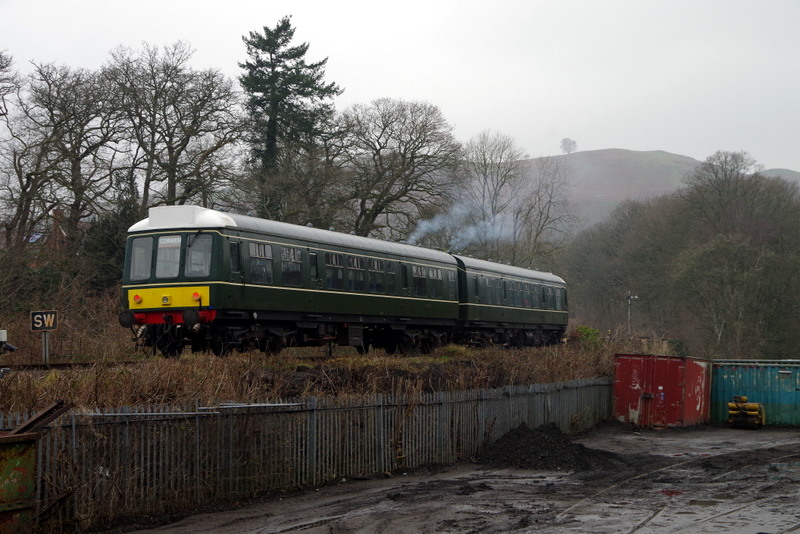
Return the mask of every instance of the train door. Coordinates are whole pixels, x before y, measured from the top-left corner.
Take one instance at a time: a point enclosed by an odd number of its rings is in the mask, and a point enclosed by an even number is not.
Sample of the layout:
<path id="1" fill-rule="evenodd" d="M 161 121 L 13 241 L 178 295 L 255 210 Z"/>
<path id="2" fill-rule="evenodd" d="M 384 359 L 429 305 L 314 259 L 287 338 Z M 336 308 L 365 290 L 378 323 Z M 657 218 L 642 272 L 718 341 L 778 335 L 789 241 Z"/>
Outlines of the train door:
<path id="1" fill-rule="evenodd" d="M 309 274 L 310 284 L 312 288 L 322 288 L 322 279 L 320 275 L 319 269 L 318 258 L 318 253 L 308 248 L 308 252 Z"/>
<path id="2" fill-rule="evenodd" d="M 244 295 L 245 279 L 242 257 L 242 242 L 237 238 L 228 237 L 227 240 L 227 252 L 226 250 L 227 261 L 224 268 L 227 273 L 226 281 L 231 283 L 226 285 L 228 298 L 231 299 L 231 304 L 236 303 L 242 303 Z"/>

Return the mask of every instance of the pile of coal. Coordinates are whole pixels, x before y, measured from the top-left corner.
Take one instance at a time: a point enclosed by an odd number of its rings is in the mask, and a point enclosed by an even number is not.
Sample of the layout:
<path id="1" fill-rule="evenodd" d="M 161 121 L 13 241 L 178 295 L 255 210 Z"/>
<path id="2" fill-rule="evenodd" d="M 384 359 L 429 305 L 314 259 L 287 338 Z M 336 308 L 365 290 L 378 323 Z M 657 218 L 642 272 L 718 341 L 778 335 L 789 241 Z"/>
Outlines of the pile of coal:
<path id="1" fill-rule="evenodd" d="M 586 471 L 607 463 L 612 453 L 588 448 L 581 444 L 573 443 L 569 437 L 562 432 L 555 423 L 548 423 L 533 429 L 522 423 L 504 435 L 488 448 L 478 459 L 478 463 L 492 468 L 509 468 L 564 471 Z"/>

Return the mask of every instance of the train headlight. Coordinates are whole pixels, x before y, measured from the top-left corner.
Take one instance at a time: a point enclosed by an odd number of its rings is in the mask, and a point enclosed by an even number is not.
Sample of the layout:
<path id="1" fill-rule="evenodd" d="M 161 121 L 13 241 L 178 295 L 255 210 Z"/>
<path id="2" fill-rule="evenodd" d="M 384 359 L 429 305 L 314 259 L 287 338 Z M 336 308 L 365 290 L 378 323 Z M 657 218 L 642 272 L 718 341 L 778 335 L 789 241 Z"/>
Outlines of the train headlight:
<path id="1" fill-rule="evenodd" d="M 141 295 L 137 294 L 133 296 L 133 300 L 136 304 L 140 304 L 142 301 L 142 299 Z"/>
<path id="2" fill-rule="evenodd" d="M 201 297 L 201 294 L 198 292 L 194 292 L 192 295 L 192 299 L 195 301 L 200 301 Z"/>
<path id="3" fill-rule="evenodd" d="M 161 299 L 162 305 L 166 305 L 170 304 L 170 298 L 168 295 L 164 295 Z"/>

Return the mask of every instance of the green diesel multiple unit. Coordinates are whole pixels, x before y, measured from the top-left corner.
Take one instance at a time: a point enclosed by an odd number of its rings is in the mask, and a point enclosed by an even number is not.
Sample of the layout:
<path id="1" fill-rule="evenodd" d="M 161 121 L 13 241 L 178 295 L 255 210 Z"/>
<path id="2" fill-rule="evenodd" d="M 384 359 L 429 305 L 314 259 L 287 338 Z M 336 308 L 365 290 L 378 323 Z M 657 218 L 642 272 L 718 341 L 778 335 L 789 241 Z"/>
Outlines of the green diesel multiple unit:
<path id="1" fill-rule="evenodd" d="M 415 351 L 426 352 L 446 342 L 482 345 L 491 343 L 524 346 L 554 343 L 562 338 L 568 319 L 565 281 L 555 275 L 458 256 L 434 250 L 190 206 L 151 207 L 149 217 L 128 229 L 120 325 L 133 329 L 138 344 L 160 350 L 166 356 L 178 356 L 187 345 L 194 351 L 210 350 L 217 354 L 254 347 L 273 353 L 286 346 L 308 346 L 329 343 L 354 346 L 360 351 L 381 347 L 389 353 Z"/>

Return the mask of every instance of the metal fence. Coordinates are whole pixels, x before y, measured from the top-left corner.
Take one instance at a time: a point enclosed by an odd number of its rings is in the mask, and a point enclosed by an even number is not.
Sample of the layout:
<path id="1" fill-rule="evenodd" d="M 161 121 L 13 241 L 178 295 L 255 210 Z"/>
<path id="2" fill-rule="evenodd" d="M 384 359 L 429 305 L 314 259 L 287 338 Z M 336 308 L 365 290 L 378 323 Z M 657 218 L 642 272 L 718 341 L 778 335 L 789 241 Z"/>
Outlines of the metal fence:
<path id="1" fill-rule="evenodd" d="M 349 477 L 369 475 L 432 464 L 446 464 L 473 458 L 502 434 L 524 422 L 533 428 L 553 421 L 567 434 L 584 430 L 611 416 L 612 382 L 606 378 L 553 384 L 507 387 L 502 389 L 395 396 L 380 395 L 358 398 L 312 398 L 277 404 L 173 407 L 67 414 L 49 426 L 38 443 L 38 514 L 40 525 L 79 530 L 107 525 L 123 518 L 194 510 L 210 503 L 230 502 L 270 492 L 313 486 Z M 0 417 L 0 428 L 10 428 L 24 417 Z"/>

